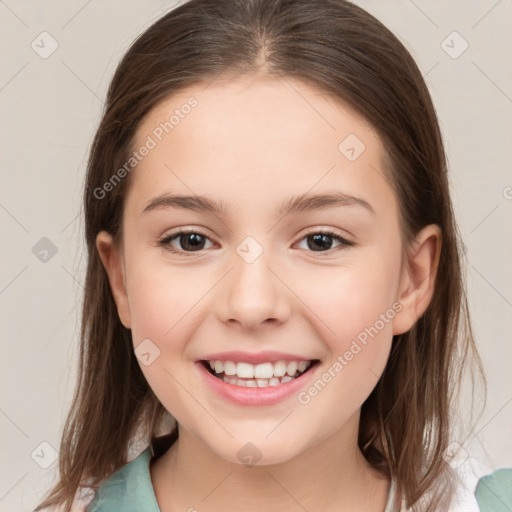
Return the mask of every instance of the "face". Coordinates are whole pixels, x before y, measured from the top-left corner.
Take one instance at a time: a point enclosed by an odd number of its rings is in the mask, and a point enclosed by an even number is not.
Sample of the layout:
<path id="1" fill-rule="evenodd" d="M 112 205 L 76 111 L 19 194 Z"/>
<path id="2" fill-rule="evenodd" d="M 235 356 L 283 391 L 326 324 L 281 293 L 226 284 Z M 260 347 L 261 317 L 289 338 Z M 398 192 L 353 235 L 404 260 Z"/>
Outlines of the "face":
<path id="1" fill-rule="evenodd" d="M 148 147 L 135 167 L 125 202 L 122 246 L 112 248 L 106 233 L 97 238 L 123 323 L 130 328 L 142 371 L 155 394 L 180 425 L 226 461 L 243 462 L 244 450 L 256 450 L 261 464 L 284 462 L 348 429 L 357 429 L 360 407 L 375 386 L 387 362 L 393 335 L 406 329 L 408 315 L 399 301 L 411 282 L 402 279 L 398 204 L 392 189 L 385 180 L 382 166 L 383 146 L 372 127 L 348 107 L 299 82 L 249 76 L 240 79 L 191 87 L 162 102 L 145 117 L 138 130 L 135 148 Z"/>

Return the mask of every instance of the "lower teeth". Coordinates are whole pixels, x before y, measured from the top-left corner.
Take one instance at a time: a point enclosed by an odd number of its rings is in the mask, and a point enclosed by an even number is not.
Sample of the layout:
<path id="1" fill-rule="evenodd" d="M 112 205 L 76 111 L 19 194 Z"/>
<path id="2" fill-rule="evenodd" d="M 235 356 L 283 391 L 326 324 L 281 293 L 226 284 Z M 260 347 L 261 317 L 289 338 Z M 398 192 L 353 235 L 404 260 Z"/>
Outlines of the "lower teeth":
<path id="1" fill-rule="evenodd" d="M 291 377 L 287 375 L 279 378 L 275 377 L 268 379 L 242 379 L 232 376 L 221 376 L 215 375 L 220 379 L 227 383 L 235 385 L 242 387 L 258 387 L 262 388 L 272 386 L 277 386 L 284 383 L 288 382 L 294 379 L 296 377 Z"/>

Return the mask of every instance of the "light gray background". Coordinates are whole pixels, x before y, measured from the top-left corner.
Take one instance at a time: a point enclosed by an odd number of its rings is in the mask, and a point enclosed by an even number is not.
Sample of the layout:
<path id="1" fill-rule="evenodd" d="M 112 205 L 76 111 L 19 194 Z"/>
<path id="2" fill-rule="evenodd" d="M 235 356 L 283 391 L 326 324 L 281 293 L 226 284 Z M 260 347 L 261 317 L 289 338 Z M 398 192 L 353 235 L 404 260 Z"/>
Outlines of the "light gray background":
<path id="1" fill-rule="evenodd" d="M 52 447 L 58 451 L 61 428 L 71 400 L 76 372 L 78 318 L 84 263 L 80 217 L 81 189 L 89 146 L 100 116 L 108 83 L 121 56 L 139 33 L 175 4 L 161 0 L 133 1 L 110 0 L 36 1 L 0 0 L 1 62 L 0 78 L 1 158 L 0 218 L 2 243 L 0 273 L 1 349 L 0 443 L 1 447 L 0 511 L 31 510 L 56 474 L 57 460 L 46 469 L 40 467 L 52 462 Z M 439 114 L 451 168 L 452 193 L 469 260 L 468 287 L 475 332 L 489 380 L 488 404 L 472 442 L 486 450 L 484 466 L 489 469 L 512 465 L 512 345 L 511 340 L 512 318 L 512 176 L 510 171 L 512 120 L 512 1 L 362 0 L 356 1 L 388 26 L 412 53 L 425 76 Z M 43 262 L 31 250 L 43 236 L 53 241 L 58 252 Z M 39 35 L 46 30 L 58 43 L 57 51 L 44 59 L 30 46 L 38 44 L 40 52 L 50 49 L 49 37 Z M 452 32 L 457 31 L 470 46 L 460 56 L 464 41 Z"/>

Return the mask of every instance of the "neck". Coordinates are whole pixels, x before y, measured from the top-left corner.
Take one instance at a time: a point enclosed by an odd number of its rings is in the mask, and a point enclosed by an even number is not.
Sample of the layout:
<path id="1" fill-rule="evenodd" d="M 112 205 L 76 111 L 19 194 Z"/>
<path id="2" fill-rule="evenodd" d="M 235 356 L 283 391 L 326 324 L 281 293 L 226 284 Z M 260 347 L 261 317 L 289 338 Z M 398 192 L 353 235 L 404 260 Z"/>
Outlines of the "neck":
<path id="1" fill-rule="evenodd" d="M 358 413 L 343 429 L 284 463 L 250 467 L 228 461 L 219 456 L 190 432 L 180 427 L 178 439 L 164 454 L 151 464 L 151 476 L 157 500 L 162 512 L 189 511 L 199 510 L 203 512 L 240 509 L 248 512 L 264 510 L 284 512 L 297 510 L 351 512 L 383 512 L 386 502 L 390 482 L 374 470 L 364 458 L 357 445 L 357 430 L 359 417 Z"/>
<path id="2" fill-rule="evenodd" d="M 347 423 L 343 429 L 284 463 L 251 467 L 226 461 L 186 429 L 180 427 L 178 439 L 164 454 L 151 464 L 150 470 L 156 497 L 162 512 L 169 512 L 198 509 L 202 512 L 240 509 L 248 512 L 265 510 L 282 512 L 302 510 L 313 511 L 362 512 L 383 512 L 386 502 L 390 482 L 370 466 L 358 448 L 357 435 L 359 415 Z"/>

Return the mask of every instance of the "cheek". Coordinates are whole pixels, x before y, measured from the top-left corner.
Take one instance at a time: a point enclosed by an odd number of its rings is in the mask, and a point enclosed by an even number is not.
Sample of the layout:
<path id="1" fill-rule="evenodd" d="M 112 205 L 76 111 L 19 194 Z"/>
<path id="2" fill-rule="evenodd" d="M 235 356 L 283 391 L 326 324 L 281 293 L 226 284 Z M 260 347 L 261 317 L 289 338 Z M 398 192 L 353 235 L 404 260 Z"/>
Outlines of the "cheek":
<path id="1" fill-rule="evenodd" d="M 128 295 L 132 327 L 132 334 L 135 345 L 143 338 L 153 339 L 160 344 L 168 344 L 168 340 L 181 338 L 176 335 L 183 331 L 194 318 L 194 306 L 207 289 L 204 280 L 199 278 L 200 273 L 188 272 L 178 268 L 172 269 L 168 266 L 152 262 L 145 265 L 142 260 L 131 268 L 129 272 Z"/>
<path id="2" fill-rule="evenodd" d="M 390 302 L 389 292 L 381 290 L 379 294 L 375 288 L 364 288 L 372 282 L 360 280 L 361 286 L 353 289 L 353 293 L 332 292 L 331 302 L 325 297 L 318 299 L 317 310 L 321 312 L 322 322 L 316 321 L 317 328 L 322 332 L 326 352 L 321 371 L 309 387 L 300 392 L 297 399 L 311 415 L 317 417 L 326 432 L 334 432 L 354 414 L 358 411 L 375 387 L 386 366 L 393 338 L 391 323 L 397 312 Z M 330 284 L 348 285 L 349 281 L 341 278 Z M 325 301 L 323 310 L 321 301 Z M 334 302 L 337 307 L 331 307 Z"/>
<path id="3" fill-rule="evenodd" d="M 330 269 L 325 272 L 315 271 L 315 276 L 309 279 L 305 278 L 300 281 L 301 285 L 298 294 L 316 315 L 310 317 L 312 322 L 315 317 L 315 323 L 319 328 L 323 337 L 334 350 L 344 350 L 350 342 L 367 329 L 377 324 L 377 329 L 386 336 L 392 332 L 391 321 L 394 317 L 396 312 L 396 294 L 398 287 L 398 271 L 395 266 L 387 266 L 382 262 L 374 261 L 370 264 L 340 268 L 334 271 Z M 315 283 L 313 288 L 310 283 Z"/>
<path id="4" fill-rule="evenodd" d="M 200 310 L 198 301 L 208 289 L 204 281 L 199 282 L 198 273 L 188 272 L 153 262 L 144 263 L 142 259 L 130 268 L 128 287 L 130 312 L 132 323 L 132 339 L 136 354 L 138 345 L 151 347 L 149 351 L 159 355 L 147 365 L 139 358 L 140 367 L 151 388 L 165 408 L 178 418 L 186 418 L 190 416 L 190 396 L 184 388 L 191 389 L 186 365 L 182 364 L 186 358 L 187 343 L 197 323 L 197 314 Z M 154 345 L 148 344 L 148 338 Z"/>
<path id="5" fill-rule="evenodd" d="M 365 262 L 360 261 L 358 265 L 346 266 L 334 272 L 330 269 L 325 273 L 315 272 L 315 278 L 301 280 L 302 285 L 298 294 L 309 307 L 311 312 L 303 311 L 324 341 L 325 355 L 325 368 L 321 383 L 316 387 L 320 390 L 326 389 L 325 396 L 326 402 L 351 404 L 354 410 L 362 404 L 376 384 L 385 367 L 391 346 L 393 335 L 393 320 L 401 307 L 396 300 L 399 275 L 399 251 L 392 249 L 387 255 L 380 251 L 380 257 L 366 257 Z M 315 286 L 306 286 L 313 281 Z M 316 394 L 317 390 L 312 390 L 312 396 Z"/>

